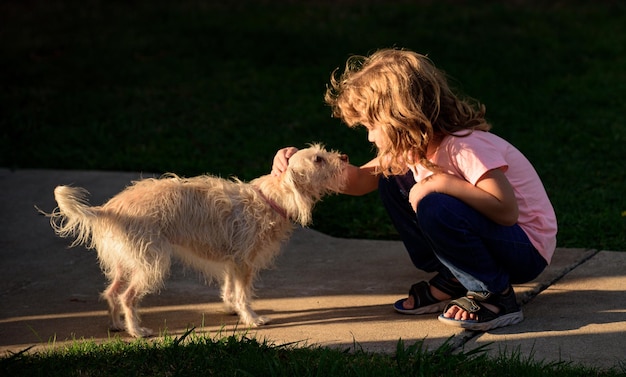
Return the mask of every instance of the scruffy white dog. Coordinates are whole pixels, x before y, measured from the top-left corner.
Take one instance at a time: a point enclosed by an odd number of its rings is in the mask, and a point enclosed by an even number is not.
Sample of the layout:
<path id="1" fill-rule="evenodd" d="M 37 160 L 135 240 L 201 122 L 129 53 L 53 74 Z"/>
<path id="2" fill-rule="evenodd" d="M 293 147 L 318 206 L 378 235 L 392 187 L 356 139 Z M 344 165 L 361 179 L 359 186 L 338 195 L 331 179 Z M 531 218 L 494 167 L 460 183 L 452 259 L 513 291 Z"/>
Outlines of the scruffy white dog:
<path id="1" fill-rule="evenodd" d="M 340 191 L 344 184 L 343 172 L 348 157 L 335 151 L 327 151 L 317 143 L 308 148 L 300 150 L 290 158 L 287 170 L 279 177 L 266 175 L 246 183 L 237 179 L 229 180 L 211 176 L 184 178 L 168 175 L 158 179 L 146 179 L 135 182 L 102 206 L 90 207 L 86 200 L 87 190 L 78 187 L 58 186 L 54 191 L 58 207 L 49 215 L 54 232 L 63 237 L 76 237 L 71 246 L 82 245 L 96 249 L 101 266 L 110 283 L 101 296 L 108 301 L 112 330 L 125 330 L 134 337 L 149 337 L 153 331 L 141 326 L 136 307 L 143 296 L 159 290 L 170 269 L 171 257 L 175 255 L 188 265 L 221 282 L 222 298 L 228 310 L 237 314 L 245 325 L 256 326 L 268 323 L 269 318 L 258 316 L 251 308 L 249 303 L 254 278 L 259 270 L 268 267 L 280 251 L 281 244 L 291 235 L 295 222 L 305 226 L 310 223 L 314 204 L 324 195 Z"/>

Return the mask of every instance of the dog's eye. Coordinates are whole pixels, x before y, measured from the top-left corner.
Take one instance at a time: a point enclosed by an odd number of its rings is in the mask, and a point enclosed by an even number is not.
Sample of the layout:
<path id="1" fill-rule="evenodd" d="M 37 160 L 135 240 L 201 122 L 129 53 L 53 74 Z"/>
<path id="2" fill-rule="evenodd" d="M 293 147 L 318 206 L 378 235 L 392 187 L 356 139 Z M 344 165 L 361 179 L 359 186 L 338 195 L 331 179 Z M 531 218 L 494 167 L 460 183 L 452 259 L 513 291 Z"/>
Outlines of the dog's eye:
<path id="1" fill-rule="evenodd" d="M 318 155 L 316 155 L 313 160 L 315 164 L 316 163 L 324 163 L 325 161 L 326 160 L 322 157 Z"/>

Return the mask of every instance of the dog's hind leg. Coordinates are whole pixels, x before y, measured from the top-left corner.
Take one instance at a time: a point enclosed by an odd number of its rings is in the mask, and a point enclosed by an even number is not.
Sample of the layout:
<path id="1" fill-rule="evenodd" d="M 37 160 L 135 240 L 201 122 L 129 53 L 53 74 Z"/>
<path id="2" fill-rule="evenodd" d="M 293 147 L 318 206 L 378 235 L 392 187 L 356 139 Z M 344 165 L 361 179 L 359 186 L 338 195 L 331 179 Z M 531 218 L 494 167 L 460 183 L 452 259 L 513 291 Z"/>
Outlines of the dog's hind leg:
<path id="1" fill-rule="evenodd" d="M 142 284 L 140 279 L 133 278 L 129 283 L 127 288 L 120 297 L 120 303 L 124 313 L 126 327 L 126 331 L 131 335 L 135 337 L 148 337 L 153 334 L 152 330 L 140 326 L 140 319 L 138 313 L 138 303 L 145 294 Z"/>
<path id="2" fill-rule="evenodd" d="M 233 283 L 233 297 L 232 301 L 234 308 L 239 315 L 242 322 L 247 325 L 252 326 L 259 326 L 270 323 L 271 319 L 267 317 L 257 315 L 252 309 L 250 305 L 249 298 L 252 292 L 252 283 L 256 273 L 248 266 L 234 266 Z"/>
<path id="3" fill-rule="evenodd" d="M 128 284 L 125 290 L 119 297 L 119 301 L 125 318 L 126 330 L 129 334 L 135 337 L 148 337 L 154 334 L 151 329 L 140 326 L 140 318 L 138 312 L 139 301 L 147 294 L 153 292 L 161 287 L 164 278 L 169 272 L 171 261 L 171 255 L 170 246 L 166 244 L 152 245 L 141 255 L 141 258 L 135 261 L 127 261 L 127 272 Z"/>
<path id="4" fill-rule="evenodd" d="M 122 319 L 122 309 L 120 303 L 120 295 L 126 287 L 126 283 L 123 279 L 123 271 L 120 265 L 118 263 L 113 273 L 113 279 L 105 291 L 100 295 L 107 301 L 109 308 L 109 313 L 111 321 L 109 329 L 112 331 L 124 331 L 124 323 Z"/>

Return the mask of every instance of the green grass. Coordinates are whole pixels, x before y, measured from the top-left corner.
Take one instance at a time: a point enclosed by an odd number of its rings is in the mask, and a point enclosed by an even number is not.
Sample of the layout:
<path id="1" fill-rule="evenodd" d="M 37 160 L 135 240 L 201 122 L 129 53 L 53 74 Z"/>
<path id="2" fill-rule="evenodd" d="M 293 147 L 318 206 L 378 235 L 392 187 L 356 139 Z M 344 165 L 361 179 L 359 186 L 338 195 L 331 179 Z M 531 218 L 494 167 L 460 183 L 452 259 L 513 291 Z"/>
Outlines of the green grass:
<path id="1" fill-rule="evenodd" d="M 243 334 L 211 337 L 204 335 L 197 335 L 192 330 L 178 338 L 167 336 L 156 341 L 139 340 L 128 342 L 117 339 L 101 344 L 90 341 L 76 341 L 72 344 L 31 355 L 27 354 L 17 354 L 0 359 L 0 373 L 4 376 L 108 376 L 300 376 L 438 376 L 543 376 L 558 377 L 619 376 L 624 374 L 617 369 L 602 370 L 559 362 L 538 362 L 525 358 L 514 352 L 489 358 L 485 347 L 467 352 L 457 352 L 447 343 L 434 350 L 425 350 L 421 341 L 408 346 L 399 340 L 396 352 L 392 355 L 366 352 L 355 346 L 355 350 L 343 350 L 310 346 L 282 345 L 247 337 Z"/>
<path id="2" fill-rule="evenodd" d="M 318 141 L 349 154 L 354 164 L 366 162 L 374 155 L 363 130 L 351 130 L 332 117 L 321 99 L 331 71 L 353 53 L 366 54 L 378 48 L 398 46 L 429 54 L 436 64 L 454 78 L 457 88 L 485 103 L 494 132 L 508 139 L 528 156 L 543 179 L 556 210 L 560 226 L 558 246 L 618 250 L 626 247 L 626 122 L 626 5 L 621 1 L 515 2 L 473 1 L 248 1 L 81 1 L 0 1 L 0 166 L 11 168 L 84 169 L 179 173 L 187 176 L 205 173 L 249 179 L 269 172 L 273 154 L 281 147 Z M 332 351 L 326 348 L 278 346 L 243 337 L 170 339 L 160 341 L 112 342 L 102 345 L 79 341 L 68 349 L 2 358 L 0 374 L 45 375 L 223 374 L 230 375 L 552 375 L 610 375 L 564 364 L 542 364 L 513 355 L 486 360 L 484 353 L 452 354 L 445 347 L 432 353 L 400 344 L 395 355 Z M 344 237 L 393 239 L 397 237 L 375 193 L 362 197 L 333 196 L 316 208 L 314 228 L 327 234 Z"/>

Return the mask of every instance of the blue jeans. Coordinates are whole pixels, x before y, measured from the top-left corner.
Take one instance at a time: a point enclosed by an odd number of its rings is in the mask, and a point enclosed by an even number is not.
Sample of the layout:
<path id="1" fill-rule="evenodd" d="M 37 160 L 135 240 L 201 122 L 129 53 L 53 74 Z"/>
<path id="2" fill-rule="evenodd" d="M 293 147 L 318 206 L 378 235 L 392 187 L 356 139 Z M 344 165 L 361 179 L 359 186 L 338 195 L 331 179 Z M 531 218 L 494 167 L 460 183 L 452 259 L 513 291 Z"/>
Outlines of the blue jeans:
<path id="1" fill-rule="evenodd" d="M 379 191 L 383 203 L 406 248 L 413 263 L 416 267 L 427 272 L 438 272 L 447 278 L 456 277 L 468 290 L 501 293 L 511 284 L 525 283 L 537 277 L 547 266 L 546 261 L 533 246 L 525 233 L 519 225 L 507 226 L 499 225 L 456 198 L 445 194 L 433 193 L 427 195 L 419 202 L 417 214 L 413 211 L 408 201 L 408 193 L 415 182 L 410 171 L 407 175 L 381 178 L 379 182 Z"/>

